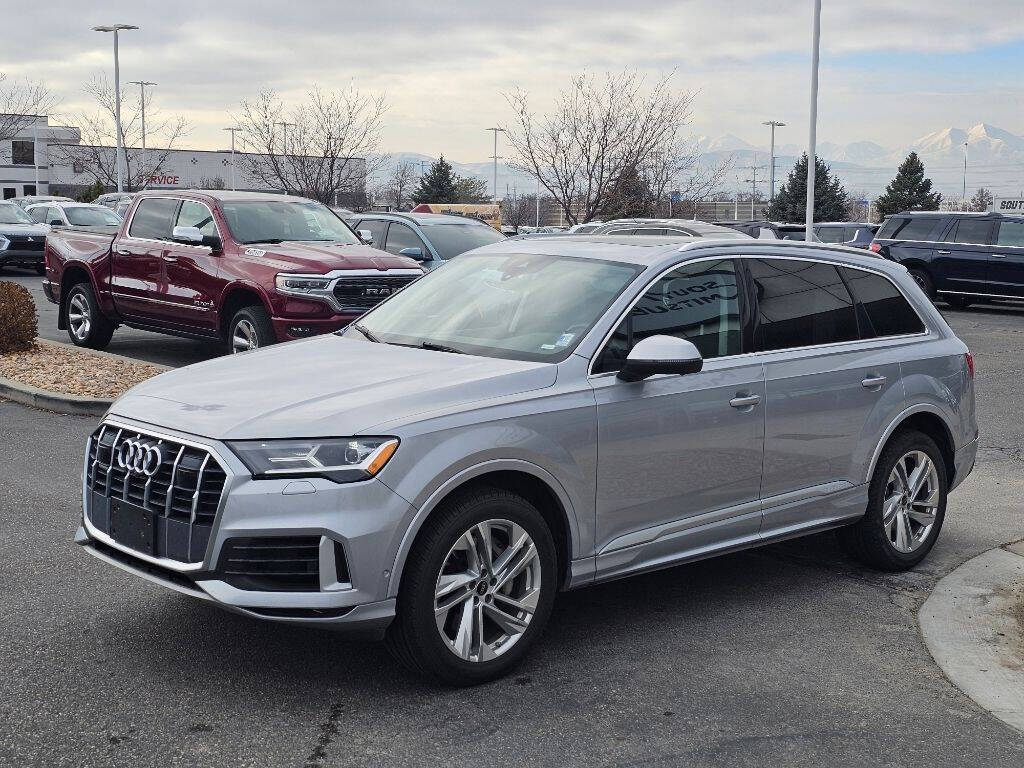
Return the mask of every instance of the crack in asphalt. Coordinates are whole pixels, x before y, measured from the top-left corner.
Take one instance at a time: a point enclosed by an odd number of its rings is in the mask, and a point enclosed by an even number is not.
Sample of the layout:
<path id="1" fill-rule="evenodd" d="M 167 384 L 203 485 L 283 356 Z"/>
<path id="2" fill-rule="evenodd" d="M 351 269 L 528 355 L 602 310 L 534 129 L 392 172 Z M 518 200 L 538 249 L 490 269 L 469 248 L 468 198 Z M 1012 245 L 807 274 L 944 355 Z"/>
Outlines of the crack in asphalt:
<path id="1" fill-rule="evenodd" d="M 334 738 L 338 733 L 338 723 L 344 711 L 343 705 L 333 704 L 330 710 L 327 720 L 319 725 L 319 737 L 315 746 L 305 763 L 306 767 L 323 765 L 326 758 L 327 747 L 331 744 Z"/>
<path id="2" fill-rule="evenodd" d="M 1019 447 L 1005 446 L 1001 446 L 979 445 L 979 450 L 984 450 L 993 451 L 1001 454 L 1012 461 L 1020 463 L 1024 463 L 1024 449 Z"/>

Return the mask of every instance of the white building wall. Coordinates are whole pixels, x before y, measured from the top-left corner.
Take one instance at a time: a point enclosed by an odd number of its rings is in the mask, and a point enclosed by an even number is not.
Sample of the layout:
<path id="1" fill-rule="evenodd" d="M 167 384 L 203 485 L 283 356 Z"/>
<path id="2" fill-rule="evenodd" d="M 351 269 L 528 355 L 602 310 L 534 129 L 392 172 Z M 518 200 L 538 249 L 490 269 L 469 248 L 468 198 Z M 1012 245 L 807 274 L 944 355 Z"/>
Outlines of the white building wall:
<path id="1" fill-rule="evenodd" d="M 68 144 L 77 144 L 80 140 L 79 128 L 64 126 L 50 125 L 48 116 L 32 116 L 25 124 L 14 138 L 0 142 L 0 197 L 7 198 L 31 194 L 48 194 L 50 145 L 59 143 Z M 13 141 L 26 141 L 35 143 L 39 183 L 36 188 L 36 166 L 32 164 L 13 164 Z"/>

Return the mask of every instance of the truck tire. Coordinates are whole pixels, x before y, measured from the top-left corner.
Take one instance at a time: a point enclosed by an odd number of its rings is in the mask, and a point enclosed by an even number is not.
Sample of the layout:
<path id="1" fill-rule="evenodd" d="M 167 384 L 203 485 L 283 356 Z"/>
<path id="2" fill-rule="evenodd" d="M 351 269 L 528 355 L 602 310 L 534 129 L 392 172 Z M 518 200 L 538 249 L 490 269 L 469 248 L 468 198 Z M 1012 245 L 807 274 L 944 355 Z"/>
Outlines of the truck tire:
<path id="1" fill-rule="evenodd" d="M 278 342 L 269 313 L 261 306 L 254 306 L 241 307 L 233 316 L 228 329 L 227 340 L 228 352 L 232 354 L 249 351 L 265 347 Z"/>
<path id="2" fill-rule="evenodd" d="M 386 635 L 389 648 L 403 666 L 451 686 L 477 685 L 501 677 L 519 664 L 541 634 L 550 614 L 557 586 L 557 561 L 553 538 L 544 517 L 531 503 L 509 490 L 479 486 L 453 496 L 425 525 L 407 559 L 397 600 L 396 615 Z"/>
<path id="3" fill-rule="evenodd" d="M 67 330 L 72 343 L 78 346 L 99 350 L 104 349 L 109 343 L 117 325 L 102 313 L 94 294 L 91 284 L 83 281 L 71 287 L 66 294 L 64 311 L 67 319 Z"/>

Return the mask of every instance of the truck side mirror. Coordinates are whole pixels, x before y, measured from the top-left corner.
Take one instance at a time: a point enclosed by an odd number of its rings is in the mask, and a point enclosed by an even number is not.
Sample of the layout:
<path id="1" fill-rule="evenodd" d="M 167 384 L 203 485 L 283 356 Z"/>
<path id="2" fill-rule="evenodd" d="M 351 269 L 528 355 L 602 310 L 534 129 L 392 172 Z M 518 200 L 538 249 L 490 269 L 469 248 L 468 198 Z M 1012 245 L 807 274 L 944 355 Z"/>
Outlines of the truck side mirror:
<path id="1" fill-rule="evenodd" d="M 202 244 L 204 239 L 199 227 L 184 226 L 178 225 L 173 228 L 172 238 L 177 241 L 194 244 Z"/>

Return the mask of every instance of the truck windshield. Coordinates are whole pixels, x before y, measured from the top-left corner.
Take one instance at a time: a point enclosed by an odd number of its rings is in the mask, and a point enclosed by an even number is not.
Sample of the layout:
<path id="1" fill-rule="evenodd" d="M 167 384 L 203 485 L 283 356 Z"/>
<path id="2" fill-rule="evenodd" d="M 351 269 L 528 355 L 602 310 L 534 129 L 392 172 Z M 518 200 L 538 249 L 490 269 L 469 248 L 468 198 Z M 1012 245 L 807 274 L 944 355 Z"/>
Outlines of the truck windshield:
<path id="1" fill-rule="evenodd" d="M 359 240 L 344 222 L 327 207 L 319 203 L 308 201 L 247 200 L 243 201 L 224 201 L 221 205 L 222 211 L 232 235 L 237 242 L 244 244 L 270 243 L 288 241 L 325 241 L 359 245 Z"/>
<path id="2" fill-rule="evenodd" d="M 29 224 L 33 223 L 29 215 L 18 206 L 11 203 L 0 203 L 0 224 Z"/>
<path id="3" fill-rule="evenodd" d="M 566 359 L 610 305 L 642 269 L 637 265 L 575 257 L 529 254 L 470 254 L 463 255 L 416 281 L 347 328 L 342 334 L 349 338 L 458 353 L 527 361 L 556 362 Z"/>

